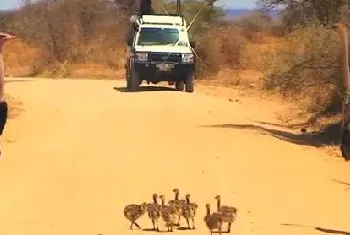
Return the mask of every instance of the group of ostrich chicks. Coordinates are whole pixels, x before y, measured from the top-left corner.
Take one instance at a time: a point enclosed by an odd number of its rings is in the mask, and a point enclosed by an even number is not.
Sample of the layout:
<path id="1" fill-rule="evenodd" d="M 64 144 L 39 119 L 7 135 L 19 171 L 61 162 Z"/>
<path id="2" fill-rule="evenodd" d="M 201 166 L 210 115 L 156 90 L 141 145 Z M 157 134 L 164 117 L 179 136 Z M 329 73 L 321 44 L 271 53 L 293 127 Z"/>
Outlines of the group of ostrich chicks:
<path id="1" fill-rule="evenodd" d="M 153 225 L 153 230 L 160 232 L 159 231 L 158 222 L 162 217 L 168 232 L 173 232 L 173 226 L 180 226 L 180 220 L 181 216 L 186 219 L 188 228 L 189 229 L 195 229 L 195 225 L 194 221 L 198 205 L 190 201 L 190 194 L 186 194 L 185 199 L 179 199 L 179 189 L 173 189 L 175 196 L 174 200 L 169 200 L 167 206 L 165 203 L 165 196 L 163 195 L 158 196 L 155 192 L 153 195 L 153 203 L 144 203 L 140 205 L 132 204 L 125 206 L 124 211 L 124 216 L 131 222 L 130 229 L 132 229 L 134 224 L 138 229 L 142 228 L 135 222 L 147 212 L 148 216 L 151 220 Z M 221 196 L 217 195 L 215 198 L 217 201 L 217 211 L 212 213 L 210 210 L 210 204 L 206 204 L 206 210 L 207 212 L 204 218 L 204 221 L 211 234 L 216 230 L 222 235 L 222 227 L 223 223 L 227 223 L 228 227 L 226 232 L 230 234 L 231 225 L 235 220 L 237 216 L 237 208 L 231 206 L 221 205 Z M 162 203 L 158 205 L 158 198 L 160 198 Z M 192 221 L 192 228 L 190 226 L 190 221 Z"/>

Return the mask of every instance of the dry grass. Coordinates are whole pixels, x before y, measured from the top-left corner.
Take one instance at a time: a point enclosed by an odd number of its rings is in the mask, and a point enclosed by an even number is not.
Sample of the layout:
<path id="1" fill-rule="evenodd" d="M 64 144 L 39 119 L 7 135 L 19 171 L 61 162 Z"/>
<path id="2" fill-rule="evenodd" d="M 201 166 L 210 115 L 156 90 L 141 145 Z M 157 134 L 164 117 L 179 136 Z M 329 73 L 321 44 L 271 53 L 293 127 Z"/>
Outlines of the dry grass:
<path id="1" fill-rule="evenodd" d="M 23 77 L 24 76 L 32 76 L 36 74 L 36 67 L 39 61 L 43 60 L 43 52 L 38 48 L 33 45 L 26 43 L 21 40 L 12 41 L 7 43 L 5 53 L 6 68 L 6 72 L 7 76 Z"/>
<path id="2" fill-rule="evenodd" d="M 281 37 L 277 37 L 268 35 L 263 35 L 260 43 L 251 43 L 247 44 L 245 49 L 241 60 L 242 62 L 242 68 L 249 69 L 254 69 L 260 71 L 266 71 L 269 65 L 270 61 L 276 59 L 279 53 L 281 53 L 285 50 L 292 50 L 291 45 L 287 42 L 285 38 Z"/>
<path id="3" fill-rule="evenodd" d="M 263 74 L 261 72 L 254 70 L 241 70 L 229 68 L 222 68 L 217 74 L 213 75 L 209 75 L 205 77 L 203 77 L 200 81 L 201 84 L 206 84 L 211 86 L 232 87 L 241 87 L 260 88 L 261 90 L 262 84 L 262 78 Z"/>
<path id="4" fill-rule="evenodd" d="M 104 65 L 98 64 L 73 64 L 68 66 L 70 67 L 68 68 L 69 72 L 66 76 L 76 78 L 85 78 L 104 79 L 123 79 L 124 77 L 124 70 L 118 69 L 114 69 Z"/>
<path id="5" fill-rule="evenodd" d="M 97 49 L 101 46 L 96 43 L 96 47 L 90 44 L 89 48 L 94 51 L 95 55 L 88 54 L 85 63 L 74 63 L 70 62 L 58 63 L 50 63 L 46 54 L 41 50 L 33 45 L 26 43 L 21 40 L 16 41 L 10 42 L 6 45 L 5 55 L 6 67 L 6 75 L 12 77 L 30 77 L 34 76 L 53 77 L 63 77 L 86 78 L 109 79 L 119 79 L 123 78 L 123 56 L 122 52 L 116 52 L 116 50 L 107 53 L 97 52 Z M 97 61 L 95 63 L 90 61 Z"/>

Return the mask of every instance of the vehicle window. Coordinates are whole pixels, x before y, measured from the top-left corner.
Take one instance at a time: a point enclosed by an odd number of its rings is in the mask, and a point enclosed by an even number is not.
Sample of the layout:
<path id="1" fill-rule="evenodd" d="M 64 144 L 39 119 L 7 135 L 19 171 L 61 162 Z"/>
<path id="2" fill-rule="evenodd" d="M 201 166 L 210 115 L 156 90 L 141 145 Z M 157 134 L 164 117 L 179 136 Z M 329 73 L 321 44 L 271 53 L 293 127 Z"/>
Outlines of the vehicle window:
<path id="1" fill-rule="evenodd" d="M 174 44 L 178 42 L 179 40 L 179 32 L 177 29 L 167 28 L 141 28 L 140 33 L 138 40 L 137 45 L 159 45 Z"/>

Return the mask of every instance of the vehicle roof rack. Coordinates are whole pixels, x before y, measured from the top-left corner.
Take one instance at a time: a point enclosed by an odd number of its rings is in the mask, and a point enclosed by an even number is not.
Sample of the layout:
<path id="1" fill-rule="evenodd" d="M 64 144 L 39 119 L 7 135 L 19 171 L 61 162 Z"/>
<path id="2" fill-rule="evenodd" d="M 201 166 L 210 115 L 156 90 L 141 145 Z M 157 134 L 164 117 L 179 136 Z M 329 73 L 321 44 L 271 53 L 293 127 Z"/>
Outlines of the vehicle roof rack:
<path id="1" fill-rule="evenodd" d="M 147 22 L 143 20 L 143 16 L 166 16 L 181 17 L 182 23 L 181 27 L 182 26 L 186 26 L 186 22 L 182 13 L 181 6 L 181 0 L 177 0 L 176 3 L 177 3 L 176 8 L 176 13 L 167 13 L 169 12 L 163 13 L 155 13 L 152 7 L 152 0 L 140 0 L 140 8 L 139 13 L 135 15 L 137 19 L 133 18 L 132 20 L 134 24 L 135 23 L 139 25 L 142 24 L 154 24 L 175 25 L 179 25 L 179 23 L 159 22 Z"/>
<path id="2" fill-rule="evenodd" d="M 138 20 L 137 20 L 139 24 L 145 24 L 162 25 L 176 25 L 180 26 L 181 25 L 179 23 L 161 22 L 149 22 L 144 19 L 144 16 L 167 16 L 180 17 L 182 22 L 182 24 L 181 26 L 185 26 L 185 21 L 183 16 L 178 14 L 146 14 L 142 15 L 141 14 Z"/>
<path id="3" fill-rule="evenodd" d="M 151 14 L 141 14 L 141 18 L 143 15 L 148 15 L 163 16 L 174 16 L 183 17 L 183 15 L 182 14 L 172 13 L 153 13 Z"/>

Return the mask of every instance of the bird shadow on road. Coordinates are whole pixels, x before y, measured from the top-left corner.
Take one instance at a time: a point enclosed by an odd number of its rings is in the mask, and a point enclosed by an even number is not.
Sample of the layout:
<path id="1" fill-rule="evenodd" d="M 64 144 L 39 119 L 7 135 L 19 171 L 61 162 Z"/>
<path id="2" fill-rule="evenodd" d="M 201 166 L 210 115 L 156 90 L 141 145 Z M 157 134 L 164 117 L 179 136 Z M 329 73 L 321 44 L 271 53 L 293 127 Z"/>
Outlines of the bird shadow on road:
<path id="1" fill-rule="evenodd" d="M 188 230 L 192 230 L 187 227 L 178 227 L 177 230 L 187 231 Z"/>
<path id="2" fill-rule="evenodd" d="M 333 179 L 331 180 L 335 182 L 343 185 L 350 186 L 350 183 L 349 183 L 335 179 Z"/>
<path id="3" fill-rule="evenodd" d="M 340 231 L 341 230 L 328 229 L 320 227 L 315 227 L 315 229 L 319 231 L 324 233 L 337 234 L 350 235 L 350 232 Z"/>
<path id="4" fill-rule="evenodd" d="M 158 231 L 152 228 L 145 228 L 143 229 L 142 230 L 142 231 L 151 232 L 164 233 L 168 231 L 163 230 L 165 231 L 161 230 Z"/>
<path id="5" fill-rule="evenodd" d="M 343 231 L 341 230 L 331 229 L 315 226 L 317 227 L 303 225 L 293 224 L 282 224 L 280 225 L 284 226 L 301 227 L 314 229 L 320 232 L 330 234 L 335 234 L 346 235 L 350 235 L 350 232 Z"/>
<path id="6" fill-rule="evenodd" d="M 157 231 L 152 228 L 145 228 L 143 229 L 142 230 L 142 231 L 151 232 L 164 233 L 168 233 L 166 232 L 168 231 L 164 230 Z M 188 227 L 174 227 L 174 229 L 182 231 L 186 231 L 189 230 L 189 231 L 192 229 L 188 229 Z"/>
<path id="7" fill-rule="evenodd" d="M 341 184 L 345 186 L 349 186 L 345 189 L 345 191 L 349 191 L 350 189 L 350 183 L 335 179 L 332 179 L 332 181 L 337 182 L 335 183 Z"/>
<path id="8" fill-rule="evenodd" d="M 153 86 L 141 86 L 139 90 L 135 92 L 142 92 L 159 91 L 157 92 L 162 91 L 177 91 L 173 88 L 169 87 Z M 114 90 L 121 92 L 132 92 L 130 91 L 125 87 L 113 87 Z"/>
<path id="9" fill-rule="evenodd" d="M 340 123 L 336 123 L 327 126 L 320 130 L 321 131 L 306 133 L 293 133 L 292 129 L 291 131 L 282 130 L 275 128 L 269 128 L 262 125 L 248 124 L 225 124 L 207 125 L 201 127 L 222 128 L 241 129 L 253 131 L 258 131 L 259 134 L 266 135 L 270 135 L 278 139 L 293 143 L 299 145 L 320 147 L 323 146 L 336 145 L 340 143 Z M 264 123 L 267 125 L 274 125 L 272 124 Z"/>
<path id="10" fill-rule="evenodd" d="M 178 227 L 177 230 L 184 231 L 195 231 L 190 228 L 184 226 L 182 227 Z M 214 231 L 211 233 L 220 233 L 218 231 Z M 226 231 L 222 231 L 222 233 L 229 233 Z"/>

